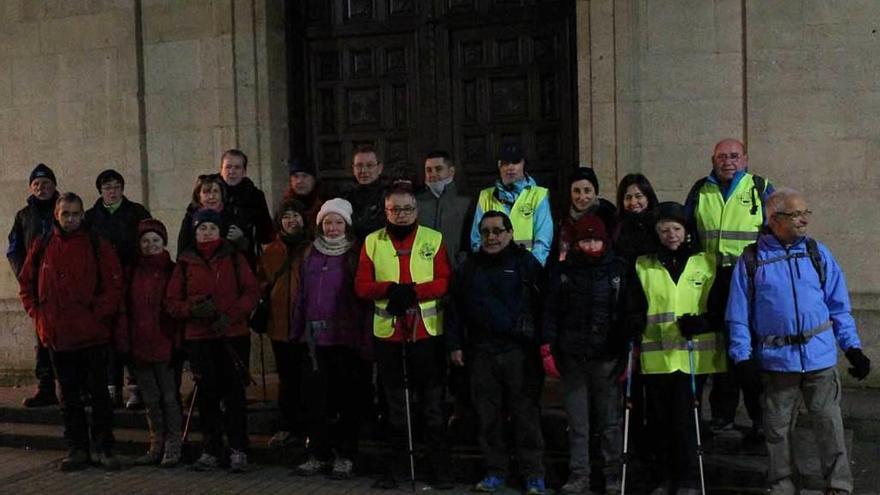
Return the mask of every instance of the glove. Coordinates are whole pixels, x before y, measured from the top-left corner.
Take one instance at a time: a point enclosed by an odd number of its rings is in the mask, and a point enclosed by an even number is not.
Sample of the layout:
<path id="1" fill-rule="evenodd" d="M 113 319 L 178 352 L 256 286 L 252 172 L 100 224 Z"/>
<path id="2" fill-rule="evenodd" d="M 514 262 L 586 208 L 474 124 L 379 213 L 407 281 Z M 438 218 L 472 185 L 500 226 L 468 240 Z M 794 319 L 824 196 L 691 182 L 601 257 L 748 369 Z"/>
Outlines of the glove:
<path id="1" fill-rule="evenodd" d="M 225 335 L 226 329 L 230 326 L 231 320 L 229 316 L 221 313 L 217 318 L 211 325 L 211 329 L 219 335 Z"/>
<path id="2" fill-rule="evenodd" d="M 540 348 L 543 366 L 545 372 L 547 376 L 554 378 L 559 379 L 561 376 L 558 370 L 553 356 L 550 349 L 550 344 L 543 344 Z"/>
<path id="3" fill-rule="evenodd" d="M 191 307 L 190 314 L 192 318 L 210 318 L 216 315 L 216 307 L 212 299 L 207 298 L 193 304 Z"/>
<path id="4" fill-rule="evenodd" d="M 249 246 L 249 242 L 243 231 L 239 227 L 235 225 L 231 225 L 228 230 L 226 238 L 235 246 L 237 250 L 243 251 L 247 250 Z"/>
<path id="5" fill-rule="evenodd" d="M 405 315 L 407 310 L 416 304 L 417 298 L 413 284 L 399 284 L 393 283 L 389 288 L 387 292 L 388 304 L 386 308 L 387 312 L 394 316 L 401 317 Z"/>
<path id="6" fill-rule="evenodd" d="M 850 375 L 859 380 L 862 380 L 867 377 L 870 371 L 870 360 L 865 356 L 860 348 L 851 348 L 844 353 L 846 357 L 852 366 L 848 371 Z"/>
<path id="7" fill-rule="evenodd" d="M 705 333 L 710 331 L 708 320 L 704 316 L 689 314 L 682 315 L 677 321 L 681 335 L 687 340 L 691 340 L 694 336 Z"/>
<path id="8" fill-rule="evenodd" d="M 754 359 L 746 359 L 735 364 L 735 371 L 741 383 L 759 383 L 759 376 L 760 368 L 758 362 Z"/>

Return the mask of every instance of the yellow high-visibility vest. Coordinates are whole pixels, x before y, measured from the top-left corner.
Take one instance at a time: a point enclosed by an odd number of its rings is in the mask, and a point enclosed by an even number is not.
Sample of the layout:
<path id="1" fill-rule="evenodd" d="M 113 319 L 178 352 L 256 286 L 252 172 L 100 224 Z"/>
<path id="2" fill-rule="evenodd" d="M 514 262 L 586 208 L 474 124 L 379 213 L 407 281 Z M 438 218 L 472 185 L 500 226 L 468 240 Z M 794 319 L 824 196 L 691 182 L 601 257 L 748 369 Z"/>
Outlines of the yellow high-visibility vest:
<path id="1" fill-rule="evenodd" d="M 434 259 L 440 249 L 442 238 L 442 233 L 423 226 L 418 226 L 410 255 L 410 272 L 413 283 L 431 282 L 434 278 Z M 365 249 L 367 255 L 374 265 L 376 282 L 400 282 L 399 255 L 384 228 L 368 235 L 365 240 Z M 437 298 L 418 302 L 420 313 L 428 334 L 436 337 L 443 333 L 443 315 L 439 308 Z M 393 318 L 386 310 L 388 299 L 374 301 L 373 332 L 377 338 L 390 338 L 394 331 L 392 322 Z"/>
<path id="2" fill-rule="evenodd" d="M 507 212 L 506 205 L 494 196 L 495 187 L 483 189 L 480 193 L 478 203 L 484 213 L 493 210 L 507 213 L 513 227 L 513 241 L 531 251 L 534 244 L 534 215 L 539 205 L 548 195 L 548 189 L 536 185 L 527 187 L 520 193 L 509 212 Z"/>
<path id="3" fill-rule="evenodd" d="M 655 255 L 647 255 L 637 258 L 636 271 L 648 302 L 647 323 L 641 346 L 641 360 L 642 372 L 646 374 L 664 374 L 679 371 L 690 374 L 690 366 L 687 342 L 681 334 L 676 319 L 685 314 L 706 314 L 709 293 L 715 279 L 716 269 L 714 257 L 706 253 L 697 253 L 689 258 L 679 280 L 675 283 L 665 267 L 660 263 Z M 727 368 L 725 342 L 719 328 L 718 332 L 703 334 L 693 337 L 695 374 L 724 372 Z"/>
<path id="4" fill-rule="evenodd" d="M 725 201 L 719 184 L 706 181 L 700 189 L 697 207 L 694 213 L 697 229 L 703 250 L 714 255 L 721 266 L 733 266 L 746 246 L 756 241 L 759 232 L 763 225 L 762 200 L 761 196 L 763 192 L 756 189 L 753 174 L 746 173 Z"/>

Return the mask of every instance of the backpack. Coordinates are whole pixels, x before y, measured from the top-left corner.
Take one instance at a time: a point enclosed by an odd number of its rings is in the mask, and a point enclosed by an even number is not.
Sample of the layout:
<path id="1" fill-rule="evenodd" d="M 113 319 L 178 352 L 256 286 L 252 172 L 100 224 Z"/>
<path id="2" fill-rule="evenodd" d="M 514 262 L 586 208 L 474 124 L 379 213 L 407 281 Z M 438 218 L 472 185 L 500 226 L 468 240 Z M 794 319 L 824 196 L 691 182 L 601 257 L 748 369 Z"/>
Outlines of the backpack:
<path id="1" fill-rule="evenodd" d="M 40 266 L 48 244 L 54 233 L 54 229 L 50 229 L 39 238 L 40 243 L 32 258 L 34 296 L 34 300 L 39 302 L 39 278 Z M 103 288 L 103 280 L 100 268 L 100 240 L 99 235 L 91 230 L 87 230 L 94 260 L 96 265 L 97 279 L 95 289 L 95 293 L 101 293 Z"/>
<path id="2" fill-rule="evenodd" d="M 767 263 L 757 258 L 757 243 L 752 243 L 745 247 L 741 257 L 745 266 L 748 279 L 748 288 L 750 300 L 754 305 L 755 289 L 754 280 L 758 267 Z M 817 274 L 823 290 L 827 276 L 824 263 L 816 241 L 808 236 L 805 240 L 806 244 L 807 254 L 797 253 L 791 257 L 796 258 L 806 256 L 810 258 L 811 263 Z"/>

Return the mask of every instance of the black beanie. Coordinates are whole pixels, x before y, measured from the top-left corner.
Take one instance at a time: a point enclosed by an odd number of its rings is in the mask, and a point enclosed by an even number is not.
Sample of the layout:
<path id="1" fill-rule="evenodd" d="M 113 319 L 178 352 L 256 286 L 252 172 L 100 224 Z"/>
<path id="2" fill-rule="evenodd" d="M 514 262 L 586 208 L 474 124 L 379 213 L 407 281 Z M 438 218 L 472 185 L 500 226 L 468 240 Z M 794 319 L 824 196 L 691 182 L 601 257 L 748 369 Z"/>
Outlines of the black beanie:
<path id="1" fill-rule="evenodd" d="M 42 178 L 47 178 L 53 182 L 53 184 L 57 185 L 56 177 L 53 171 L 46 165 L 40 162 L 32 171 L 29 177 L 29 186 L 35 179 Z"/>
<path id="2" fill-rule="evenodd" d="M 304 172 L 316 178 L 316 171 L 315 166 L 309 158 L 293 158 L 287 161 L 288 171 L 291 176 L 297 173 Z"/>
<path id="3" fill-rule="evenodd" d="M 218 228 L 222 229 L 223 225 L 223 219 L 221 213 L 211 209 L 204 208 L 197 210 L 193 216 L 193 232 L 203 223 L 214 223 Z"/>
<path id="4" fill-rule="evenodd" d="M 101 192 L 101 188 L 104 183 L 109 182 L 114 180 L 119 182 L 124 189 L 125 182 L 123 176 L 118 172 L 113 169 L 108 169 L 103 171 L 97 176 L 96 183 L 96 187 L 99 193 Z"/>
<path id="5" fill-rule="evenodd" d="M 685 214 L 684 207 L 679 203 L 671 201 L 666 201 L 658 204 L 654 212 L 655 223 L 665 220 L 669 220 L 677 222 L 686 228 L 687 226 L 687 218 Z"/>
<path id="6" fill-rule="evenodd" d="M 599 186 L 597 177 L 593 168 L 577 166 L 569 177 L 568 185 L 570 186 L 575 182 L 582 180 L 590 181 L 593 186 L 597 195 L 599 192 Z"/>

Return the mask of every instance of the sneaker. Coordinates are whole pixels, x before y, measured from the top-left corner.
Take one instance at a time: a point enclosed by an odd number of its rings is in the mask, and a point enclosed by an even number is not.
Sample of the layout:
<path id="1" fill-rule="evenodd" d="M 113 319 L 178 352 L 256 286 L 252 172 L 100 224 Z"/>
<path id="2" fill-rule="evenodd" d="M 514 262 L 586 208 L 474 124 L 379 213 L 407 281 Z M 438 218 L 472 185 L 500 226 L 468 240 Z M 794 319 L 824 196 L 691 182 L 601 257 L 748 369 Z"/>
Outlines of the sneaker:
<path id="1" fill-rule="evenodd" d="M 164 454 L 159 465 L 164 468 L 172 468 L 177 466 L 181 461 L 181 452 L 179 447 L 176 449 L 168 448 L 166 443 L 166 449 Z"/>
<path id="2" fill-rule="evenodd" d="M 106 471 L 118 471 L 120 468 L 120 464 L 117 458 L 111 453 L 99 453 L 97 459 L 98 464 Z"/>
<path id="3" fill-rule="evenodd" d="M 46 407 L 58 404 L 58 399 L 54 393 L 46 390 L 38 389 L 33 396 L 25 398 L 22 402 L 23 406 L 27 408 L 33 408 Z"/>
<path id="4" fill-rule="evenodd" d="M 217 469 L 219 466 L 219 462 L 218 458 L 212 455 L 207 453 L 203 453 L 196 461 L 191 467 L 196 471 L 209 471 Z"/>
<path id="5" fill-rule="evenodd" d="M 588 493 L 590 486 L 590 482 L 589 477 L 585 476 L 571 475 L 566 483 L 560 488 L 560 492 L 564 494 L 577 494 Z"/>
<path id="6" fill-rule="evenodd" d="M 719 433 L 728 431 L 732 431 L 734 428 L 734 424 L 733 420 L 729 420 L 725 418 L 717 417 L 711 420 L 709 424 L 709 430 L 713 433 Z"/>
<path id="7" fill-rule="evenodd" d="M 129 398 L 125 404 L 125 409 L 133 410 L 142 409 L 144 406 L 139 389 L 138 385 L 128 385 L 129 394 Z"/>
<path id="8" fill-rule="evenodd" d="M 391 473 L 386 473 L 381 476 L 372 484 L 372 488 L 376 489 L 385 490 L 392 490 L 398 488 L 398 483 Z"/>
<path id="9" fill-rule="evenodd" d="M 230 462 L 229 466 L 230 472 L 235 473 L 244 473 L 248 467 L 247 456 L 244 451 L 235 449 L 231 449 L 230 456 Z"/>
<path id="10" fill-rule="evenodd" d="M 65 458 L 61 460 L 59 467 L 61 471 L 66 472 L 80 470 L 86 468 L 89 464 L 89 456 L 87 452 L 77 449 L 72 449 Z"/>
<path id="11" fill-rule="evenodd" d="M 546 489 L 544 479 L 543 477 L 529 477 L 526 484 L 525 491 L 526 495 L 541 495 L 545 494 Z"/>
<path id="12" fill-rule="evenodd" d="M 343 480 L 352 478 L 353 474 L 353 462 L 348 459 L 337 456 L 333 463 L 330 476 L 332 479 Z"/>
<path id="13" fill-rule="evenodd" d="M 499 476 L 490 474 L 485 477 L 474 486 L 473 490 L 479 492 L 493 493 L 494 492 L 503 486 L 505 482 L 504 478 Z"/>
<path id="14" fill-rule="evenodd" d="M 270 439 L 267 444 L 269 448 L 281 448 L 293 444 L 296 440 L 295 436 L 289 431 L 282 430 L 276 432 Z"/>
<path id="15" fill-rule="evenodd" d="M 313 476 L 323 472 L 327 469 L 328 463 L 319 460 L 314 456 L 309 456 L 308 460 L 300 465 L 296 466 L 295 473 L 301 476 Z M 335 462 L 334 467 L 335 469 Z"/>

